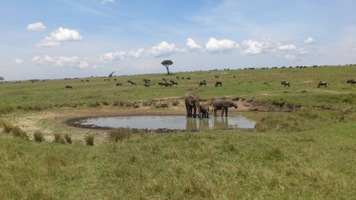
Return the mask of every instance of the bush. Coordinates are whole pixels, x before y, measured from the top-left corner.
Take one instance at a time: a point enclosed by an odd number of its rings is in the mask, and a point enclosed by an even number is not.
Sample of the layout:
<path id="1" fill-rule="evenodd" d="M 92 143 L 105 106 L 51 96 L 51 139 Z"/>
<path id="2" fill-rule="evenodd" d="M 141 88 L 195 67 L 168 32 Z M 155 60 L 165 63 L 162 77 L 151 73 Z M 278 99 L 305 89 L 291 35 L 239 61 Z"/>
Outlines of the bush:
<path id="1" fill-rule="evenodd" d="M 72 140 L 70 136 L 67 134 L 65 134 L 64 137 L 65 141 L 69 144 L 72 144 Z"/>
<path id="2" fill-rule="evenodd" d="M 66 142 L 62 134 L 54 134 L 55 140 L 54 138 L 54 142 L 62 144 L 66 144 Z"/>
<path id="3" fill-rule="evenodd" d="M 44 138 L 42 132 L 38 131 L 37 130 L 34 134 L 34 141 L 37 142 L 43 142 L 44 140 Z"/>
<path id="4" fill-rule="evenodd" d="M 87 145 L 90 146 L 94 146 L 94 136 L 93 135 L 90 135 L 86 136 L 85 140 Z"/>
<path id="5" fill-rule="evenodd" d="M 17 127 L 12 128 L 11 133 L 12 131 L 13 136 L 21 138 L 25 140 L 29 140 L 29 138 L 26 132 L 24 131 L 20 128 L 16 126 Z"/>
<path id="6" fill-rule="evenodd" d="M 6 133 L 10 133 L 11 131 L 14 127 L 12 124 L 5 122 L 1 123 L 3 124 L 5 134 Z"/>
<path id="7" fill-rule="evenodd" d="M 121 141 L 127 138 L 130 138 L 131 137 L 131 133 L 129 129 L 125 128 L 118 128 L 120 129 L 115 129 L 110 131 L 109 134 L 109 140 L 112 141 L 116 142 Z"/>

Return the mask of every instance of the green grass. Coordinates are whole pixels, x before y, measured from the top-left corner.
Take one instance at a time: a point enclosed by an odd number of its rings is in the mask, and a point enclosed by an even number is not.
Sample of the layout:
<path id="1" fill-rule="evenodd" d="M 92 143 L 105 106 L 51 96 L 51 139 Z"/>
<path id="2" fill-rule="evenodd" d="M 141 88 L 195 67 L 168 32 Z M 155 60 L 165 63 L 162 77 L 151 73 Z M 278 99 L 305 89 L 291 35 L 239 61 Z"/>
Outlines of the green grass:
<path id="1" fill-rule="evenodd" d="M 89 78 L 90 82 L 81 82 L 81 79 L 61 80 L 49 80 L 37 82 L 7 83 L 0 83 L 0 117 L 0 196 L 5 199 L 353 199 L 356 195 L 356 134 L 356 87 L 346 84 L 347 79 L 356 78 L 356 67 L 328 66 L 319 68 L 217 71 L 177 73 L 169 76 L 161 74 L 115 77 L 124 85 L 116 87 L 113 81 L 105 81 L 101 78 Z M 135 110 L 135 101 L 143 101 L 153 109 L 164 111 L 175 108 L 179 104 L 175 99 L 168 103 L 154 102 L 156 98 L 181 97 L 188 91 L 194 91 L 202 98 L 208 98 L 228 96 L 282 105 L 287 104 L 299 108 L 292 112 L 247 112 L 242 114 L 257 121 L 256 130 L 207 130 L 203 132 L 190 132 L 166 134 L 151 133 L 143 134 L 131 133 L 125 129 L 107 131 L 81 130 L 64 126 L 54 119 L 43 119 L 37 123 L 38 128 L 46 131 L 41 131 L 39 137 L 53 136 L 58 142 L 24 140 L 11 134 L 14 128 L 20 133 L 27 135 L 18 119 L 24 116 L 41 114 L 48 111 L 75 110 L 104 108 L 122 110 Z M 171 88 L 159 87 L 158 83 L 164 78 L 178 81 L 179 85 Z M 316 88 L 317 83 L 321 80 L 328 81 L 328 88 Z M 223 82 L 223 87 L 213 87 L 218 74 Z M 143 78 L 151 79 L 151 87 L 146 88 L 141 84 Z M 291 83 L 291 88 L 285 88 L 279 84 L 284 79 Z M 204 79 L 208 82 L 208 87 L 199 87 L 198 82 Z M 109 137 L 107 142 L 100 141 L 99 134 L 105 134 Z M 129 79 L 137 82 L 138 86 L 132 86 L 127 83 Z M 176 79 L 177 76 L 191 77 L 191 80 Z M 64 85 L 72 85 L 74 90 L 64 89 Z"/>

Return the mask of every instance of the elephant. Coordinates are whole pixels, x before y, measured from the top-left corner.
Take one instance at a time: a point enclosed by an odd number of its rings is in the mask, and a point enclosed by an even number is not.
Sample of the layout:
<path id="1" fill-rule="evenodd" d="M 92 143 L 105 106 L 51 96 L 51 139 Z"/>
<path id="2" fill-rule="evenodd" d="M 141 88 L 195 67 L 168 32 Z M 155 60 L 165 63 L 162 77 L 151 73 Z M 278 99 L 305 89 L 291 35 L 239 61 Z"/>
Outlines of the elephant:
<path id="1" fill-rule="evenodd" d="M 202 103 L 201 105 L 200 103 L 201 118 L 205 118 L 203 117 L 208 118 L 209 118 L 209 105 L 206 103 Z"/>
<path id="2" fill-rule="evenodd" d="M 230 100 L 220 99 L 216 99 L 213 101 L 214 115 L 215 116 L 217 116 L 217 112 L 218 110 L 222 110 L 221 116 L 223 116 L 225 112 L 225 116 L 229 115 L 228 114 L 228 109 L 229 107 L 233 107 L 237 108 L 238 107 L 236 103 L 235 103 Z"/>
<path id="3" fill-rule="evenodd" d="M 198 108 L 198 117 L 200 118 L 201 113 L 201 109 L 199 101 L 199 97 L 194 93 L 192 92 L 188 92 L 185 96 L 185 103 L 186 107 L 187 117 L 191 117 L 196 118 L 196 111 Z"/>

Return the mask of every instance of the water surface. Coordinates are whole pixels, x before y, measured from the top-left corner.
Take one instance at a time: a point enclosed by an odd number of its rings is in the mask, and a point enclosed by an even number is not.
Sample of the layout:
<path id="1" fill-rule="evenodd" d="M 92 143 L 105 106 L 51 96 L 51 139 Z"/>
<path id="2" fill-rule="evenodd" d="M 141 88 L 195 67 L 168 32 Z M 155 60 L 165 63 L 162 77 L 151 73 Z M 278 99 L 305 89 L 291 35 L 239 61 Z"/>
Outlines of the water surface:
<path id="1" fill-rule="evenodd" d="M 255 128 L 256 122 L 246 118 L 246 117 L 239 115 L 233 115 L 226 117 L 220 116 L 201 119 L 195 118 L 187 118 L 181 115 L 161 116 L 151 115 L 153 116 L 125 116 L 107 117 L 103 117 L 89 118 L 78 121 L 75 123 L 84 126 L 92 127 L 109 128 L 119 128 L 142 129 L 146 129 L 150 130 L 161 129 L 186 130 L 220 129 L 250 128 Z"/>

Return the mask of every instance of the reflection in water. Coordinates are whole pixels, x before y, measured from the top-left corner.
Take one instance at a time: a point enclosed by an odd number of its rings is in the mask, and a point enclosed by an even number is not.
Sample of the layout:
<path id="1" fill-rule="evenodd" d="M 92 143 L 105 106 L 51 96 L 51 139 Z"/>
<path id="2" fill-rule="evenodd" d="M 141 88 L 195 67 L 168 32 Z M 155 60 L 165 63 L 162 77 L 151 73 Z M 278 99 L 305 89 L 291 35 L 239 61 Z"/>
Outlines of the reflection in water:
<path id="1" fill-rule="evenodd" d="M 145 129 L 163 129 L 196 130 L 219 129 L 247 128 L 255 128 L 255 122 L 244 117 L 240 115 L 233 115 L 227 117 L 223 116 L 219 116 L 208 118 L 201 119 L 195 118 L 187 118 L 184 116 L 127 116 L 109 117 L 91 118 L 78 121 L 77 123 L 83 126 L 98 127 L 120 128 L 122 127 L 126 128 Z"/>

